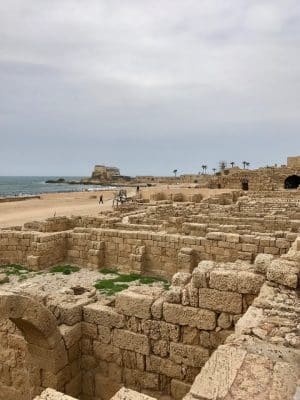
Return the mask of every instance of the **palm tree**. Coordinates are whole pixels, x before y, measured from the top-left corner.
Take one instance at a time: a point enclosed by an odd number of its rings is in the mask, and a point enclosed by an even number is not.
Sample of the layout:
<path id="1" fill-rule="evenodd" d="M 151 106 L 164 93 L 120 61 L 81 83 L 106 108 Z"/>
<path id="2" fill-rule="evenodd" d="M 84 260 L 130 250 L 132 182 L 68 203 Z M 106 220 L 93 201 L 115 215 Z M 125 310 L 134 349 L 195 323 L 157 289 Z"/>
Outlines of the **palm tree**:
<path id="1" fill-rule="evenodd" d="M 226 163 L 227 165 L 226 161 L 223 160 L 219 162 L 219 165 L 220 171 L 224 171 L 226 168 Z"/>
<path id="2" fill-rule="evenodd" d="M 246 166 L 249 167 L 250 166 L 250 162 L 247 162 Z"/>
<path id="3" fill-rule="evenodd" d="M 230 162 L 232 169 L 234 167 L 235 163 L 236 162 Z"/>
<path id="4" fill-rule="evenodd" d="M 248 163 L 247 161 L 246 161 L 242 161 L 242 163 L 245 170 L 246 166 Z"/>
<path id="5" fill-rule="evenodd" d="M 178 170 L 176 169 L 173 170 L 173 171 L 175 178 L 176 178 Z"/>
<path id="6" fill-rule="evenodd" d="M 205 173 L 207 169 L 207 165 L 202 165 L 203 175 Z"/>
<path id="7" fill-rule="evenodd" d="M 213 170 L 214 174 L 216 173 L 216 168 L 211 169 Z"/>

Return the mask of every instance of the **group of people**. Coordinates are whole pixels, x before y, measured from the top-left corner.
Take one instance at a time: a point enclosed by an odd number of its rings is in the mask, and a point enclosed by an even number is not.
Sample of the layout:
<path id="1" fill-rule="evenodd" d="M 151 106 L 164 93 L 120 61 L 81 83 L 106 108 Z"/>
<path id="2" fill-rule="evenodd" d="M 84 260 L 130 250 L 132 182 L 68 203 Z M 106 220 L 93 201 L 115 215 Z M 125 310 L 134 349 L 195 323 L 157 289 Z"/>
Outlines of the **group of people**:
<path id="1" fill-rule="evenodd" d="M 118 193 L 117 191 L 114 196 L 113 203 L 114 206 L 115 202 L 116 202 L 118 206 L 118 203 L 124 204 L 123 203 L 127 201 L 127 191 L 124 189 L 120 189 Z M 99 199 L 99 205 L 102 204 L 104 204 L 103 195 L 104 194 L 100 194 Z M 138 186 L 137 185 L 136 192 L 139 193 L 140 187 Z"/>

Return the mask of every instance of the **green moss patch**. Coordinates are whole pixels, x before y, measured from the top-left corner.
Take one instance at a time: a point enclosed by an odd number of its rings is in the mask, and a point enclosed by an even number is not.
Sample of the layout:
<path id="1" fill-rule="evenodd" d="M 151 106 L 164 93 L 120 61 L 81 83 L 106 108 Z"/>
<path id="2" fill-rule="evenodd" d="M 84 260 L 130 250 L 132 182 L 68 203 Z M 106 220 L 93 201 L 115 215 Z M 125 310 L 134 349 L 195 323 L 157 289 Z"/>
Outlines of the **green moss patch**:
<path id="1" fill-rule="evenodd" d="M 51 268 L 50 271 L 52 273 L 61 273 L 65 275 L 69 275 L 72 273 L 77 272 L 81 269 L 80 268 L 76 266 L 66 265 L 59 265 Z"/>
<path id="2" fill-rule="evenodd" d="M 110 271 L 106 274 L 113 274 L 117 275 L 115 278 L 98 280 L 94 286 L 104 294 L 110 296 L 116 293 L 128 288 L 130 286 L 126 283 L 135 282 L 138 284 L 149 285 L 158 282 L 162 283 L 165 290 L 168 290 L 170 285 L 168 281 L 162 278 L 156 277 L 150 277 L 132 273 L 130 274 L 119 274 L 116 270 L 112 270 L 106 269 Z M 103 269 L 99 272 L 103 273 Z"/>
<path id="3" fill-rule="evenodd" d="M 118 274 L 118 273 L 116 268 L 104 268 L 98 271 L 100 272 L 100 273 L 105 275 L 110 274 Z"/>
<path id="4" fill-rule="evenodd" d="M 31 271 L 25 267 L 17 264 L 10 264 L 8 265 L 4 265 L 0 266 L 0 272 L 4 273 L 8 276 L 11 275 L 15 275 L 19 276 L 27 274 Z"/>

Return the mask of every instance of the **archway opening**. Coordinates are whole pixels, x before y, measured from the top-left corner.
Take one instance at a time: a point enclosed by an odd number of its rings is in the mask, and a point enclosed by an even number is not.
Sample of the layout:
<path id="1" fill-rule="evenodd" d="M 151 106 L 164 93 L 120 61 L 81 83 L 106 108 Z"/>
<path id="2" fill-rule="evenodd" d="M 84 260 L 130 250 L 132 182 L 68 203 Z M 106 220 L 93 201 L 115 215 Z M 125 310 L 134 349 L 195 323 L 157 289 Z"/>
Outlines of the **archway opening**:
<path id="1" fill-rule="evenodd" d="M 291 175 L 285 179 L 284 186 L 285 189 L 297 189 L 300 185 L 300 176 L 296 175 Z"/>
<path id="2" fill-rule="evenodd" d="M 60 386 L 62 382 L 59 373 L 68 363 L 68 357 L 64 342 L 58 327 L 56 319 L 52 313 L 45 307 L 32 299 L 24 296 L 8 292 L 2 292 L 0 296 L 0 352 L 3 357 L 0 357 L 0 386 L 2 391 L 0 395 L 4 393 L 5 398 L 13 398 L 17 400 L 30 400 L 40 393 L 45 387 L 51 387 L 54 389 L 64 390 L 64 386 L 71 377 L 66 376 L 66 381 L 63 381 L 63 387 Z"/>
<path id="3" fill-rule="evenodd" d="M 242 183 L 242 190 L 247 191 L 249 190 L 249 183 L 248 179 L 244 178 L 241 183 Z"/>

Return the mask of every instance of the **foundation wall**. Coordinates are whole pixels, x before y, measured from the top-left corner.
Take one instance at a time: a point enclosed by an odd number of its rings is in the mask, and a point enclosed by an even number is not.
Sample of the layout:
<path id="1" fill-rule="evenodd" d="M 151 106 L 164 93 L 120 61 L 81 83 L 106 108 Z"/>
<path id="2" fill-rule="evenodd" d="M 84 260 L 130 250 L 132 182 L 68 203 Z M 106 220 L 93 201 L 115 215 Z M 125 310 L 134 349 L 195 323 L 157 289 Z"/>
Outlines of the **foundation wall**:
<path id="1" fill-rule="evenodd" d="M 82 344 L 83 393 L 85 399 L 100 398 L 104 400 L 109 399 L 122 385 L 155 397 L 166 395 L 179 400 L 190 390 L 190 386 L 212 353 L 234 330 L 234 325 L 252 302 L 264 281 L 264 277 L 249 270 L 222 270 L 213 262 L 202 261 L 192 274 L 179 273 L 174 276 L 172 289 L 163 295 L 154 290 L 140 291 L 127 290 L 117 295 L 114 308 L 96 303 L 84 307 L 82 330 L 83 337 Z"/>
<path id="2" fill-rule="evenodd" d="M 106 267 L 118 267 L 122 272 L 131 271 L 168 277 L 179 271 L 191 272 L 198 262 L 205 259 L 226 262 L 240 259 L 252 262 L 258 253 L 278 255 L 286 253 L 295 239 L 296 234 L 289 233 L 280 237 L 247 235 L 219 232 L 210 232 L 204 237 L 173 235 L 159 233 L 120 231 L 112 229 L 91 229 L 77 228 L 73 231 L 50 234 L 32 234 L 20 232 L 1 231 L 0 236 L 0 264 L 20 263 L 36 270 L 64 262 L 97 268 Z"/>

